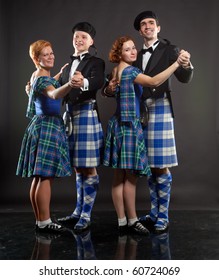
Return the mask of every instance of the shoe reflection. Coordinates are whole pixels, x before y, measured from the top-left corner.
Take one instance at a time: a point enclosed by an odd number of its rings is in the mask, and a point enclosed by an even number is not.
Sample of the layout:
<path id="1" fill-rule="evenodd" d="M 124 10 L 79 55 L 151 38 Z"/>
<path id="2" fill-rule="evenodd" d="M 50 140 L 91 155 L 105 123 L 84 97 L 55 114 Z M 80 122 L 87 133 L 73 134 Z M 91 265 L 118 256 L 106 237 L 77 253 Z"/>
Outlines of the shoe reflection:
<path id="1" fill-rule="evenodd" d="M 141 241 L 143 237 L 142 236 L 134 235 L 121 235 L 123 236 L 118 236 L 118 239 L 117 246 L 115 254 L 114 259 L 119 260 L 134 260 L 136 259 L 138 244 L 139 241 Z"/>
<path id="2" fill-rule="evenodd" d="M 77 247 L 77 259 L 80 260 L 95 260 L 96 258 L 95 252 L 91 237 L 91 233 L 90 230 L 87 230 L 80 233 L 73 233 L 73 235 L 76 241 Z"/>
<path id="3" fill-rule="evenodd" d="M 171 260 L 171 255 L 169 245 L 169 234 L 168 232 L 161 234 L 151 234 L 148 236 L 125 234 L 124 235 L 112 234 L 106 238 L 106 236 L 101 234 L 99 236 L 94 235 L 94 246 L 91 238 L 92 232 L 89 230 L 77 233 L 72 230 L 70 237 L 62 234 L 49 234 L 37 232 L 35 236 L 35 242 L 31 257 L 32 260 L 70 259 L 87 260 L 97 260 L 96 252 L 100 255 L 100 259 L 107 254 L 107 259 L 124 260 L 134 260 L 138 259 L 151 260 Z"/>
<path id="4" fill-rule="evenodd" d="M 60 234 L 54 234 L 40 233 L 36 233 L 35 239 L 36 237 L 35 243 L 31 257 L 31 260 L 50 260 L 50 252 L 51 248 L 50 248 L 53 241 L 61 236 Z"/>
<path id="5" fill-rule="evenodd" d="M 171 258 L 171 254 L 169 244 L 169 232 L 165 232 L 167 233 L 159 234 L 155 234 L 151 235 L 152 247 L 152 259 L 155 260 L 170 260 Z"/>

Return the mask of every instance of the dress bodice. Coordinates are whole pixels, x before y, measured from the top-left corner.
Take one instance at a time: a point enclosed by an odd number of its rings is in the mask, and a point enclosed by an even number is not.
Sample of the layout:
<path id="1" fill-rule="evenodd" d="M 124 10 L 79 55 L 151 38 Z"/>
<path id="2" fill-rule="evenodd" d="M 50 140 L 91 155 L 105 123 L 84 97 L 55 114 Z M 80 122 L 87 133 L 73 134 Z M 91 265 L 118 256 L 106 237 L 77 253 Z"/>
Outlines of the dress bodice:
<path id="1" fill-rule="evenodd" d="M 44 89 L 48 86 L 51 85 L 55 87 L 56 88 L 60 87 L 60 86 L 59 82 L 54 79 L 55 78 L 44 76 L 42 76 L 37 78 L 34 82 L 30 92 L 28 108 L 27 112 L 27 116 L 31 117 L 34 115 L 58 115 L 60 114 L 61 106 L 61 99 L 53 99 L 48 97 L 43 94 Z"/>

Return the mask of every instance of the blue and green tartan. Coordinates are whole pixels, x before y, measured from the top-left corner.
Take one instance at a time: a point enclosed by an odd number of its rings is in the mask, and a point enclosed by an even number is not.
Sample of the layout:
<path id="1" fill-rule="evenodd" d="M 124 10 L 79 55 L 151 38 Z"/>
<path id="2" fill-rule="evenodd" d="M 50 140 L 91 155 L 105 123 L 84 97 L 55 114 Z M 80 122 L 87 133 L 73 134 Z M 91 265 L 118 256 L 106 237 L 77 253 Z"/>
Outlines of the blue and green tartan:
<path id="1" fill-rule="evenodd" d="M 111 117 L 108 123 L 107 128 L 105 144 L 104 158 L 103 165 L 115 168 L 128 169 L 137 175 L 145 175 L 147 176 L 151 174 L 148 164 L 147 154 L 143 132 L 139 117 L 137 117 L 137 111 L 139 111 L 138 105 L 136 103 L 136 98 L 140 98 L 142 91 L 138 94 L 136 94 L 133 81 L 140 72 L 138 69 L 131 66 L 129 66 L 123 70 L 120 87 L 120 93 L 117 97 L 117 111 L 115 115 Z"/>
<path id="2" fill-rule="evenodd" d="M 16 175 L 24 177 L 40 176 L 43 177 L 61 177 L 70 176 L 72 172 L 70 164 L 69 151 L 68 143 L 66 137 L 64 123 L 60 113 L 60 100 L 53 100 L 42 94 L 43 91 L 47 86 L 52 84 L 55 87 L 59 86 L 57 82 L 53 78 L 47 77 L 41 77 L 35 80 L 28 105 L 27 116 L 32 118 L 25 131 L 22 142 L 17 168 Z M 36 115 L 37 111 L 42 111 L 42 114 Z M 51 115 L 47 114 L 47 112 L 54 113 Z M 36 105 L 38 109 L 36 111 Z"/>
<path id="3" fill-rule="evenodd" d="M 136 112 L 135 95 L 134 82 L 133 82 L 138 74 L 142 72 L 137 68 L 132 66 L 129 66 L 124 69 L 121 77 L 120 86 L 120 109 L 121 121 L 134 121 L 136 118 Z"/>

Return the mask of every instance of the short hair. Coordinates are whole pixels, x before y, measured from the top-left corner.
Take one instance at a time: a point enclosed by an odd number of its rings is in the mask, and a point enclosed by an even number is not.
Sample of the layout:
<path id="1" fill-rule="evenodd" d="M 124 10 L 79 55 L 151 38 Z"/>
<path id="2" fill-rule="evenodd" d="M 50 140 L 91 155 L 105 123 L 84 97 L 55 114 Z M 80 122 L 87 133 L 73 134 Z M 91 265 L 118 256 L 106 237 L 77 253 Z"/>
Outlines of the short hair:
<path id="1" fill-rule="evenodd" d="M 130 41 L 130 40 L 134 42 L 134 40 L 129 36 L 123 36 L 118 38 L 117 38 L 113 44 L 109 53 L 109 61 L 115 63 L 119 63 L 121 58 L 123 44 L 128 41 Z"/>
<path id="2" fill-rule="evenodd" d="M 29 54 L 34 63 L 37 68 L 38 64 L 37 60 L 39 56 L 40 55 L 43 48 L 50 46 L 52 49 L 52 46 L 50 42 L 45 40 L 38 40 L 34 42 L 30 45 L 29 50 Z"/>

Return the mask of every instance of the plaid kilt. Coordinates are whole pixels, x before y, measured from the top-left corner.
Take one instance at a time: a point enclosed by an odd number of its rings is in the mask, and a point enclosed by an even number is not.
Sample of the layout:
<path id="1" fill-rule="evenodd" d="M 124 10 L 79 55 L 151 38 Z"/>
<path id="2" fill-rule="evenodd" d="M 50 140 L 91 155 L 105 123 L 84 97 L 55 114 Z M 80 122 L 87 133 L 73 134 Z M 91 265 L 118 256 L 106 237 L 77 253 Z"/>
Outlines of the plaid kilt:
<path id="1" fill-rule="evenodd" d="M 150 175 L 150 169 L 148 163 L 144 138 L 140 121 L 136 118 L 133 122 L 120 122 L 118 116 L 114 115 L 108 122 L 105 144 L 104 159 L 103 163 L 105 166 L 109 166 L 113 168 L 129 169 L 137 175 Z"/>
<path id="2" fill-rule="evenodd" d="M 98 118 L 97 111 L 92 109 L 88 110 L 77 111 L 73 107 L 73 115 L 72 119 L 73 129 L 72 134 L 68 137 L 69 143 L 70 159 L 72 167 L 79 167 L 84 168 L 95 167 L 99 166 L 102 162 L 104 143 L 104 138 L 102 126 Z"/>
<path id="3" fill-rule="evenodd" d="M 145 137 L 146 145 L 148 153 L 148 159 L 150 167 L 161 168 L 177 166 L 178 165 L 176 147 L 175 143 L 174 128 L 174 124 L 170 105 L 169 101 L 166 97 L 164 98 L 160 98 L 156 100 L 154 99 L 148 99 L 145 101 L 147 105 L 149 114 L 149 121 L 147 127 L 143 128 Z"/>
<path id="4" fill-rule="evenodd" d="M 21 147 L 21 149 L 17 167 L 16 175 L 24 177 L 40 176 L 45 177 L 61 177 L 70 176 L 72 172 L 70 164 L 68 143 L 67 142 L 63 120 L 61 116 L 35 115 L 29 124 L 25 131 Z"/>

